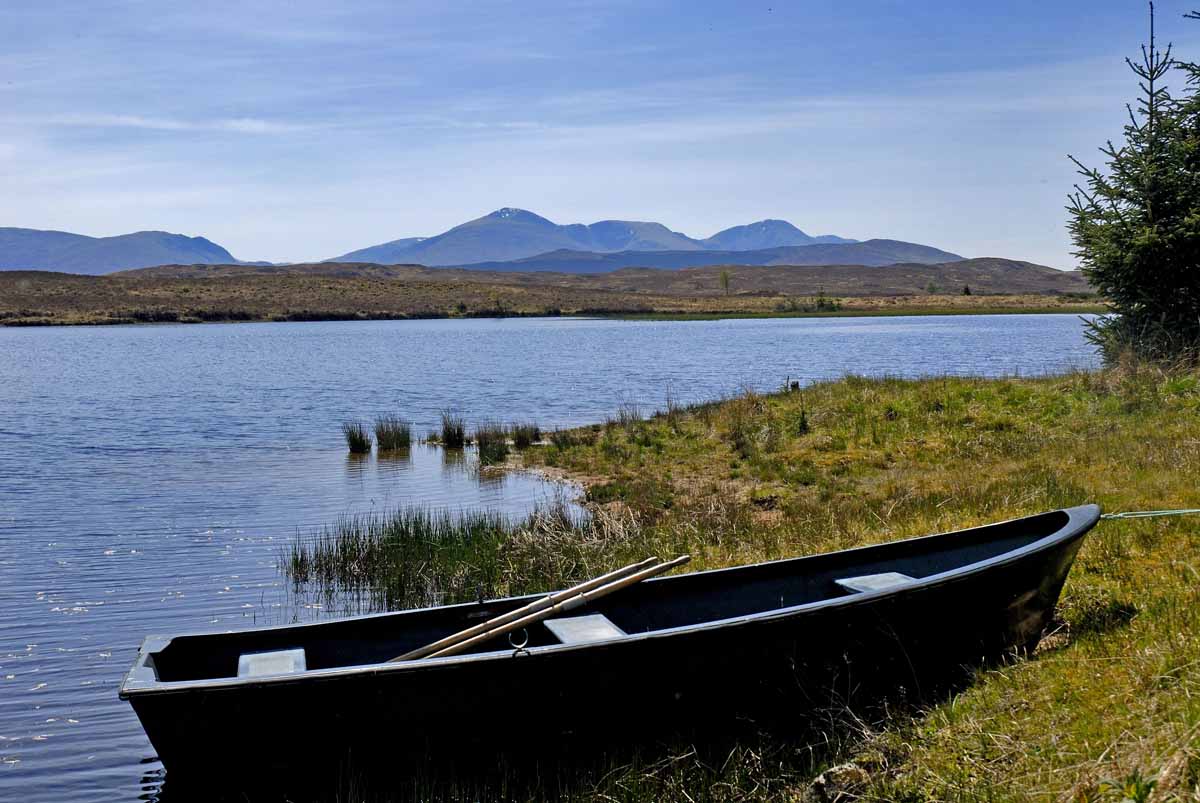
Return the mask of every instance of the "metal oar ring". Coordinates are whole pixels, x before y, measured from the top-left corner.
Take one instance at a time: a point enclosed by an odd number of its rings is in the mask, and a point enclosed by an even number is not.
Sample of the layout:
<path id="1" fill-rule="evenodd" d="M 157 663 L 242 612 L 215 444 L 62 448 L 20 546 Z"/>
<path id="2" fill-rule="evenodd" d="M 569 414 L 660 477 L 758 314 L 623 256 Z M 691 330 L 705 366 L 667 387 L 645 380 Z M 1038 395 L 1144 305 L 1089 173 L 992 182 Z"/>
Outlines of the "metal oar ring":
<path id="1" fill-rule="evenodd" d="M 517 631 L 513 631 L 508 634 L 508 639 L 510 644 L 514 650 L 514 656 L 522 654 L 528 654 L 526 648 L 529 642 L 529 634 L 525 627 L 520 629 L 521 638 L 519 642 L 514 637 Z"/>

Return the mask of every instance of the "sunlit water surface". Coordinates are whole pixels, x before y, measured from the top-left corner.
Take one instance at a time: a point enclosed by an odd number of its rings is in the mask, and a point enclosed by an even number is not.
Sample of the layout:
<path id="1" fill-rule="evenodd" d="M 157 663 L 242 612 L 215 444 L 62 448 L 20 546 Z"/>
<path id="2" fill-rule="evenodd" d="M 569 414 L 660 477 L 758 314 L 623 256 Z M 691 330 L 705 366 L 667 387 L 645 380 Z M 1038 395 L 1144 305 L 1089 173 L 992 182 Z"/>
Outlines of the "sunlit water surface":
<path id="1" fill-rule="evenodd" d="M 442 408 L 459 408 L 470 420 L 533 420 L 550 427 L 599 421 L 625 403 L 661 408 L 668 392 L 683 403 L 735 392 L 845 375 L 1036 374 L 1093 366 L 1096 360 L 1075 315 L 646 322 L 570 319 L 299 323 L 0 330 L 0 800 L 107 801 L 155 798 L 161 788 L 162 771 L 130 708 L 117 699 L 117 688 L 144 634 L 306 621 L 336 614 L 311 595 L 294 594 L 277 569 L 281 548 L 345 513 L 380 511 L 415 502 L 453 509 L 490 508 L 518 516 L 564 490 L 531 475 L 480 473 L 471 463 L 419 445 L 404 459 L 348 458 L 338 428 L 343 421 L 396 412 L 414 420 L 418 434 L 434 428 Z"/>

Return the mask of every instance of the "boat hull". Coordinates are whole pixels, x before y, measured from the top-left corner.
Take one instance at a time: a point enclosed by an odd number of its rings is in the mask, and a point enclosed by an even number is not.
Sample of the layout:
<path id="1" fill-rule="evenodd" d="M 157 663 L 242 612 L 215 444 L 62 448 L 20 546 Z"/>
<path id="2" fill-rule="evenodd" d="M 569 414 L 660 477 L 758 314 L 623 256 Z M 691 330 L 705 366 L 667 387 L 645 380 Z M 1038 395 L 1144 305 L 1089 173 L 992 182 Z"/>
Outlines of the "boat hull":
<path id="1" fill-rule="evenodd" d="M 829 605 L 819 604 L 721 622 L 719 626 L 678 628 L 571 649 L 494 652 L 471 660 L 414 662 L 380 667 L 378 671 L 318 672 L 292 682 L 202 685 L 144 693 L 125 692 L 171 777 L 209 778 L 215 765 L 224 778 L 252 776 L 262 782 L 304 772 L 329 772 L 349 761 L 366 765 L 443 755 L 491 757 L 499 745 L 559 744 L 577 737 L 590 743 L 727 729 L 748 722 L 767 728 L 830 709 L 897 694 L 927 698 L 961 679 L 967 670 L 1034 647 L 1048 623 L 1082 538 L 1099 515 L 1092 507 L 1072 509 L 1071 525 L 1039 548 L 1020 551 L 989 566 L 891 592 L 851 596 Z"/>

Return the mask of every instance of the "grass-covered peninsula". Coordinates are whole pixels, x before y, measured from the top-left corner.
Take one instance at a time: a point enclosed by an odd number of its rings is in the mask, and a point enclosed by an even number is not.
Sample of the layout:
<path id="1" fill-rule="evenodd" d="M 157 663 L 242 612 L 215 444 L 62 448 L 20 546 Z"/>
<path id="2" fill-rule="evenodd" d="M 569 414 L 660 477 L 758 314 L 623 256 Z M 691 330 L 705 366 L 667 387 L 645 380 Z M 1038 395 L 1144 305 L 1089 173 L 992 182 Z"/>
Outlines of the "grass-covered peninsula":
<path id="1" fill-rule="evenodd" d="M 284 565 L 296 580 L 375 586 L 381 606 L 408 606 L 557 587 L 649 554 L 691 553 L 695 570 L 800 555 L 979 524 L 1093 500 L 1109 511 L 1197 506 L 1200 483 L 1200 375 L 1128 365 L 1106 371 L 1035 379 L 845 379 L 767 395 L 751 394 L 685 409 L 668 402 L 653 416 L 626 407 L 603 424 L 556 433 L 512 460 L 583 483 L 593 516 L 584 523 L 547 510 L 517 524 L 482 515 L 459 525 L 410 510 L 393 517 L 343 522 L 288 555 Z M 583 798 L 610 800 L 1194 800 L 1200 777 L 1200 517 L 1104 522 L 1088 536 L 1063 594 L 1058 620 L 1033 655 L 981 671 L 959 694 L 881 713 L 830 712 L 828 727 L 801 742 L 764 738 L 717 757 L 685 747 L 592 777 L 574 791 Z"/>
<path id="2" fill-rule="evenodd" d="M 935 379 L 920 381 L 848 379 L 770 396 L 748 394 L 721 403 L 578 431 L 578 438 L 531 454 L 531 460 L 586 481 L 588 497 L 596 505 L 629 509 L 650 532 L 695 554 L 700 566 L 721 566 L 827 550 L 971 525 L 1094 500 L 1110 511 L 1196 506 L 1200 487 L 1200 377 L 1132 368 L 1030 380 Z M 850 762 L 838 775 L 851 793 L 873 800 L 1145 799 L 1105 784 L 1112 779 L 1157 780 L 1157 800 L 1195 799 L 1200 770 L 1200 518 L 1105 522 L 1089 536 L 1063 595 L 1060 621 L 1034 657 L 981 674 L 970 688 L 915 715 L 862 725 L 860 733 L 794 779 L 779 779 L 778 791 L 803 789 L 825 767 Z M 681 771 L 679 798 L 691 782 L 708 792 L 718 779 L 697 767 Z"/>

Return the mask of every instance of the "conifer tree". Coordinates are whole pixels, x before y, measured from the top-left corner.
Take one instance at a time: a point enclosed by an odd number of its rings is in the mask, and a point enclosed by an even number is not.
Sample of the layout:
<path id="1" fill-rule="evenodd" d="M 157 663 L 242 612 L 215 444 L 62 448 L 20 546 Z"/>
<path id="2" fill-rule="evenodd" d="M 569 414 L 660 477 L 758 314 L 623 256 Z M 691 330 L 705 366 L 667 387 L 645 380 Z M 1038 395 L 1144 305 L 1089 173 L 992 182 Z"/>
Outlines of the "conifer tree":
<path id="1" fill-rule="evenodd" d="M 1171 358 L 1200 348 L 1200 100 L 1197 96 L 1200 69 L 1173 61 L 1170 46 L 1160 52 L 1155 44 L 1153 3 L 1150 4 L 1150 43 L 1142 47 L 1140 60 L 1125 60 L 1138 79 L 1141 95 L 1135 107 L 1127 106 L 1129 121 L 1124 128 L 1124 143 L 1119 148 L 1110 141 L 1100 150 L 1107 158 L 1107 171 L 1089 168 L 1071 156 L 1084 180 L 1069 199 L 1070 231 L 1083 272 L 1098 292 L 1109 301 L 1110 314 L 1091 323 L 1089 336 L 1110 360 L 1127 350 L 1146 358 Z M 1164 78 L 1176 67 L 1189 74 L 1186 93 L 1178 101 L 1169 95 Z"/>

